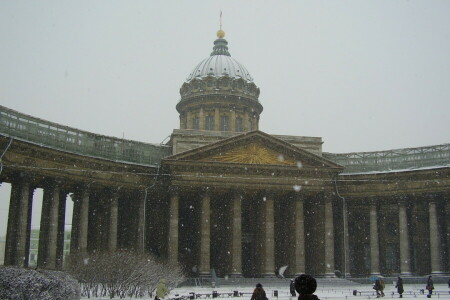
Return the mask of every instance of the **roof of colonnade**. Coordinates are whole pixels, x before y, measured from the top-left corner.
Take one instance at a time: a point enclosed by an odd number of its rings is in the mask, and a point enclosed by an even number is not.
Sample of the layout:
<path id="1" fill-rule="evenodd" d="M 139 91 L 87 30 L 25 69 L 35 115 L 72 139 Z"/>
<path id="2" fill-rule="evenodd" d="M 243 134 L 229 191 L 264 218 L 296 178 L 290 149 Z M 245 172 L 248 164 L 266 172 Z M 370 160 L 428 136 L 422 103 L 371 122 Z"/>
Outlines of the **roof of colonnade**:
<path id="1" fill-rule="evenodd" d="M 0 105 L 0 134 L 58 150 L 69 152 L 76 154 L 122 162 L 153 166 L 159 165 L 164 157 L 171 155 L 171 150 L 170 146 L 146 143 L 101 135 L 73 128 L 27 115 Z M 381 151 L 345 153 L 341 154 L 324 153 L 323 157 L 345 167 L 344 173 L 386 172 L 393 171 L 407 171 L 417 169 L 444 167 L 450 167 L 450 143 L 425 147 L 409 148 Z"/>
<path id="2" fill-rule="evenodd" d="M 171 148 L 166 145 L 158 145 L 129 140 L 101 135 L 81 130 L 44 120 L 1 106 L 0 107 L 0 134 L 54 149 L 86 156 L 100 158 L 120 162 L 132 163 L 149 166 L 156 166 L 160 164 L 162 158 L 171 154 Z"/>

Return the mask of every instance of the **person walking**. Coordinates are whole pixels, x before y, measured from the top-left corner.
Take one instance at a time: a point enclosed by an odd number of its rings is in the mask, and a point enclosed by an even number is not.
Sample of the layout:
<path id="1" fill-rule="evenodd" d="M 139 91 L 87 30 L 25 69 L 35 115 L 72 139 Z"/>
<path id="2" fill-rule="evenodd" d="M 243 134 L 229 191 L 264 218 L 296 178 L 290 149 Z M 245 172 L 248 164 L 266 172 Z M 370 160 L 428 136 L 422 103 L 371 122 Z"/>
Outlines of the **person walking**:
<path id="1" fill-rule="evenodd" d="M 381 290 L 380 288 L 381 296 L 382 297 L 384 297 L 385 296 L 384 291 L 385 287 L 385 283 L 383 279 L 384 278 L 380 278 L 380 282 Z"/>
<path id="2" fill-rule="evenodd" d="M 251 300 L 268 300 L 267 296 L 266 295 L 265 291 L 263 288 L 261 283 L 257 283 L 255 288 L 251 297 Z"/>
<path id="3" fill-rule="evenodd" d="M 303 274 L 297 277 L 296 277 L 294 281 L 295 289 L 299 295 L 297 300 L 320 300 L 317 296 L 313 294 L 316 291 L 317 287 L 317 283 L 315 279 L 311 276 L 306 274 Z"/>
<path id="4" fill-rule="evenodd" d="M 430 298 L 431 298 L 432 293 L 434 288 L 433 279 L 432 281 L 432 276 L 430 275 L 427 280 L 426 289 L 428 290 L 428 294 L 427 297 Z"/>
<path id="5" fill-rule="evenodd" d="M 294 279 L 291 279 L 290 282 L 290 293 L 292 297 L 295 297 L 296 295 L 295 284 Z"/>
<path id="6" fill-rule="evenodd" d="M 399 275 L 397 281 L 395 288 L 396 286 L 397 290 L 397 291 L 399 295 L 399 298 L 402 298 L 402 295 L 404 291 L 403 285 L 403 281 L 401 277 Z"/>
<path id="7" fill-rule="evenodd" d="M 165 279 L 160 279 L 157 285 L 156 290 L 156 295 L 155 300 L 159 300 L 164 299 L 167 294 L 169 293 L 167 287 L 166 288 L 166 283 Z"/>
<path id="8" fill-rule="evenodd" d="M 382 297 L 384 296 L 384 292 L 381 290 L 383 290 L 380 278 L 377 278 L 375 281 L 375 283 L 373 287 L 373 290 L 374 288 L 376 292 L 376 296 L 377 298 Z"/>

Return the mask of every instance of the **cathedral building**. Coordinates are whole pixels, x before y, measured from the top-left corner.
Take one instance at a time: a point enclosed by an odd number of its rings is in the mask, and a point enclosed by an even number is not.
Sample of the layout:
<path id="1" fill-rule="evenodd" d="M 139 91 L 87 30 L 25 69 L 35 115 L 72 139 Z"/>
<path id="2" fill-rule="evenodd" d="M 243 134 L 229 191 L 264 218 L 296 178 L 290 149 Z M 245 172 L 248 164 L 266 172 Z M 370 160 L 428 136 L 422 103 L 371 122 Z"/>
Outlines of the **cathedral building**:
<path id="1" fill-rule="evenodd" d="M 288 266 L 285 275 L 293 276 L 305 272 L 316 276 L 331 277 L 342 274 L 347 276 L 444 274 L 450 272 L 450 144 L 373 152 L 338 154 L 322 152 L 322 139 L 318 137 L 271 135 L 258 130 L 263 107 L 258 98 L 260 90 L 247 69 L 230 55 L 224 31 L 219 30 L 211 54 L 194 68 L 180 88 L 181 99 L 176 106 L 180 122 L 166 145 L 155 145 L 94 134 L 36 118 L 0 106 L 0 146 L 2 150 L 2 171 L 0 181 L 12 184 L 5 252 L 5 265 L 28 266 L 30 222 L 34 188 L 44 188 L 37 266 L 45 268 L 62 268 L 62 245 L 66 197 L 69 193 L 74 204 L 70 252 L 84 254 L 117 251 L 122 249 L 152 253 L 173 263 L 182 265 L 189 277 L 209 277 L 213 268 L 219 276 L 244 277 L 273 277 L 281 266 Z"/>

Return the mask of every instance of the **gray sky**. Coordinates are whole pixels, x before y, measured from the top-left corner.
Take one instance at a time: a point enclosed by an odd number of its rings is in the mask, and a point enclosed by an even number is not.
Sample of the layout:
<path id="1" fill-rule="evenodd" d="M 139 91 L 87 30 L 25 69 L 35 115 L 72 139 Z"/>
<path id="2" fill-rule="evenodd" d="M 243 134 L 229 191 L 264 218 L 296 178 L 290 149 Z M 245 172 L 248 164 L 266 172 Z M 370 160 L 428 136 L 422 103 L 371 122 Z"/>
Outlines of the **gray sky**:
<path id="1" fill-rule="evenodd" d="M 210 54 L 219 24 L 219 11 L 223 10 L 223 25 L 231 55 L 247 68 L 261 90 L 260 101 L 264 108 L 260 121 L 260 129 L 266 133 L 323 137 L 323 150 L 329 152 L 353 152 L 424 146 L 450 142 L 450 1 L 394 1 L 390 0 L 364 1 L 211 1 L 0 1 L 0 104 L 40 118 L 96 133 L 155 143 L 163 141 L 179 123 L 175 106 L 179 99 L 179 88 L 194 67 Z"/>

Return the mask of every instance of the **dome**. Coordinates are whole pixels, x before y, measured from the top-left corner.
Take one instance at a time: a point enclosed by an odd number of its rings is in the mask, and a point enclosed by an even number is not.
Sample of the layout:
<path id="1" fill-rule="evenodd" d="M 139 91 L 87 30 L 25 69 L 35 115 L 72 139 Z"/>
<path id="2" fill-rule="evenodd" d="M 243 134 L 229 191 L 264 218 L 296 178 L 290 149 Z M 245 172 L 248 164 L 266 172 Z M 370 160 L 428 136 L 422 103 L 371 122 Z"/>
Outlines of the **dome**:
<path id="1" fill-rule="evenodd" d="M 232 78 L 237 79 L 241 78 L 248 82 L 253 82 L 253 79 L 246 68 L 229 54 L 226 39 L 220 38 L 214 42 L 214 46 L 213 51 L 210 56 L 202 61 L 195 67 L 186 80 L 186 82 L 189 82 L 195 78 L 200 79 L 211 76 L 216 77 L 228 77 Z"/>

